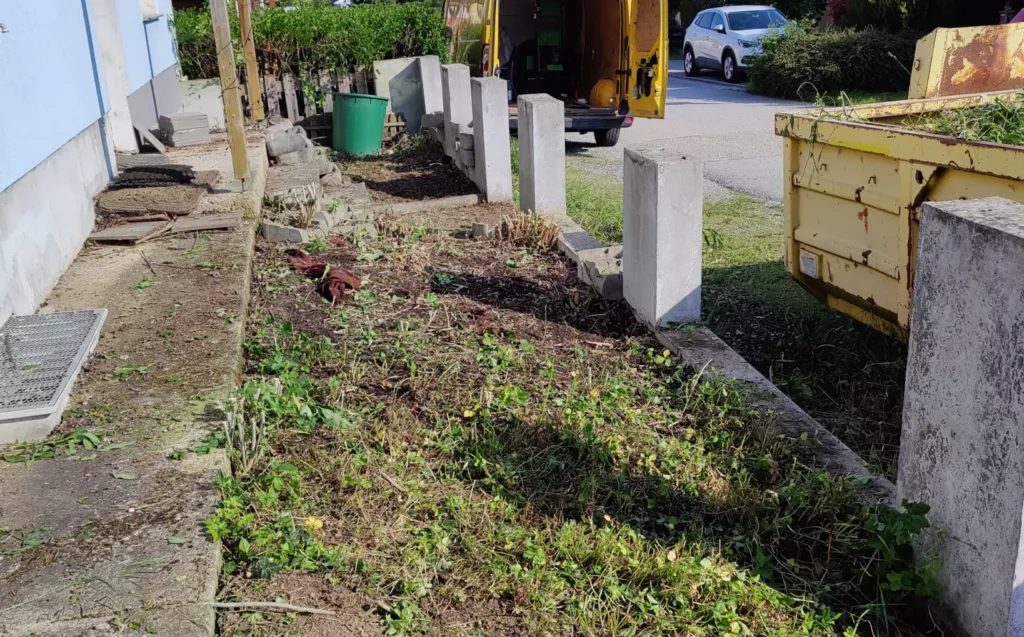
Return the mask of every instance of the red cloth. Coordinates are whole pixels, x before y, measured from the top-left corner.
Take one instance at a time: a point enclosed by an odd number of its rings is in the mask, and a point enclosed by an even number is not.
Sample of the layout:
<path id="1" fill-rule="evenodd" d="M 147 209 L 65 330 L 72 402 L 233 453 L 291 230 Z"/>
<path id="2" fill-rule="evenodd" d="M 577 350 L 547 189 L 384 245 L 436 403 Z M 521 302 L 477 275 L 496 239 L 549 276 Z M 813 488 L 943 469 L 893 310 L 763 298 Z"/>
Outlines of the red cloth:
<path id="1" fill-rule="evenodd" d="M 316 262 L 303 250 L 291 249 L 286 252 L 292 268 L 304 274 L 309 278 L 318 280 L 316 290 L 326 299 L 334 303 L 343 301 L 346 289 L 360 289 L 361 281 L 358 276 L 345 269 L 332 267 L 328 263 Z"/>

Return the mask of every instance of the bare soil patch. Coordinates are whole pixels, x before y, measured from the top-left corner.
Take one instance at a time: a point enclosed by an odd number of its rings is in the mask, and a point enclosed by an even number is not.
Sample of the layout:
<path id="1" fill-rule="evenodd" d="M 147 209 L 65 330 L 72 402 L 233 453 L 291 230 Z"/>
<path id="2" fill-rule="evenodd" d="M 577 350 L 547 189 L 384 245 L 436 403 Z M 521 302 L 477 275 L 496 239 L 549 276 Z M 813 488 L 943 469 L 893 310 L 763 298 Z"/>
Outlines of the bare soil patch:
<path id="1" fill-rule="evenodd" d="M 341 164 L 342 172 L 358 181 L 364 182 L 375 202 L 396 202 L 413 201 L 477 193 L 478 189 L 446 156 L 441 146 L 424 138 L 414 138 L 403 142 L 381 155 L 371 157 L 350 159 Z"/>

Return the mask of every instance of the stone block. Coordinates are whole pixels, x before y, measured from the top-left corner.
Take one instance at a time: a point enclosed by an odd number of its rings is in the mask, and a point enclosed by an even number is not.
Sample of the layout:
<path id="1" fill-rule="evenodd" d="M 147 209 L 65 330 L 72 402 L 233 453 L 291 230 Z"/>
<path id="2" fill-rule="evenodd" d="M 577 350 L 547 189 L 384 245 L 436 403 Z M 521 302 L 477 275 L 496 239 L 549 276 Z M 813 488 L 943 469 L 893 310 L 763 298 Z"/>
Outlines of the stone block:
<path id="1" fill-rule="evenodd" d="M 520 188 L 520 210 L 538 213 L 553 213 L 564 212 L 566 207 L 565 154 L 564 127 L 564 103 L 544 93 L 543 95 L 521 95 L 518 99 Z"/>
<path id="2" fill-rule="evenodd" d="M 473 120 L 475 163 L 475 182 L 490 202 L 509 202 L 513 200 L 507 94 L 507 82 L 497 77 L 473 78 L 470 83 L 473 111 Z"/>
<path id="3" fill-rule="evenodd" d="M 320 177 L 322 177 L 338 170 L 337 165 L 328 157 L 323 154 L 318 153 L 316 157 L 316 163 Z"/>
<path id="4" fill-rule="evenodd" d="M 465 131 L 460 131 L 459 136 L 459 148 L 469 151 L 473 151 L 475 149 L 474 140 L 474 135 L 472 129 Z"/>
<path id="5" fill-rule="evenodd" d="M 606 300 L 619 300 L 623 298 L 623 272 L 621 259 L 582 260 L 578 266 L 578 275 L 580 279 L 586 282 L 592 287 Z"/>
<path id="6" fill-rule="evenodd" d="M 490 224 L 479 222 L 474 222 L 472 225 L 472 229 L 471 234 L 473 238 L 480 239 L 492 236 L 494 232 L 494 228 Z"/>
<path id="7" fill-rule="evenodd" d="M 440 59 L 434 55 L 428 55 L 418 57 L 420 79 L 422 86 L 424 114 L 442 113 L 443 119 L 443 96 Z"/>
<path id="8" fill-rule="evenodd" d="M 441 66 L 442 90 L 442 109 L 444 117 L 445 133 L 445 151 L 448 156 L 455 159 L 457 155 L 458 137 L 458 125 L 472 122 L 472 108 L 469 67 L 463 64 L 448 64 Z"/>
<path id="9" fill-rule="evenodd" d="M 266 142 L 267 153 L 269 157 L 276 158 L 282 155 L 299 151 L 307 147 L 306 143 L 307 138 L 299 134 L 287 132 L 282 132 L 267 138 Z"/>
<path id="10" fill-rule="evenodd" d="M 591 285 L 605 300 L 618 300 L 622 298 L 622 246 L 611 246 L 582 250 L 577 253 L 577 275 L 583 281 Z"/>
<path id="11" fill-rule="evenodd" d="M 389 98 L 389 110 L 403 115 L 406 123 L 406 131 L 411 135 L 418 135 L 424 114 L 443 110 L 440 63 L 436 56 L 414 57 L 374 61 L 373 66 L 375 81 L 375 91 L 377 95 Z"/>
<path id="12" fill-rule="evenodd" d="M 263 237 L 268 241 L 274 243 L 303 244 L 308 243 L 310 236 L 308 230 L 293 227 L 288 225 L 267 221 L 261 222 L 261 232 Z"/>
<path id="13" fill-rule="evenodd" d="M 624 297 L 642 321 L 654 326 L 676 323 L 697 323 L 701 317 L 702 220 L 703 204 L 703 169 L 701 161 L 685 158 L 678 152 L 657 144 L 626 148 L 624 157 L 623 243 L 623 287 Z"/>
<path id="14" fill-rule="evenodd" d="M 1021 517 L 1024 510 L 1024 279 L 1024 206 L 1001 198 L 925 203 L 920 219 L 897 486 L 898 499 L 927 503 L 932 530 L 916 539 L 915 551 L 919 556 L 933 554 L 939 558 L 939 597 L 967 634 L 975 636 L 1024 635 L 1024 536 Z"/>
<path id="15" fill-rule="evenodd" d="M 458 152 L 460 161 L 464 166 L 471 167 L 475 167 L 476 161 L 475 151 L 472 149 L 468 149 L 464 147 L 460 147 Z"/>
<path id="16" fill-rule="evenodd" d="M 277 161 L 279 165 L 286 166 L 296 166 L 311 163 L 317 156 L 313 148 L 307 147 L 297 151 L 285 153 L 277 156 Z"/>
<path id="17" fill-rule="evenodd" d="M 443 111 L 437 111 L 435 112 L 430 112 L 425 114 L 421 120 L 421 128 L 433 128 L 444 125 L 444 115 Z"/>

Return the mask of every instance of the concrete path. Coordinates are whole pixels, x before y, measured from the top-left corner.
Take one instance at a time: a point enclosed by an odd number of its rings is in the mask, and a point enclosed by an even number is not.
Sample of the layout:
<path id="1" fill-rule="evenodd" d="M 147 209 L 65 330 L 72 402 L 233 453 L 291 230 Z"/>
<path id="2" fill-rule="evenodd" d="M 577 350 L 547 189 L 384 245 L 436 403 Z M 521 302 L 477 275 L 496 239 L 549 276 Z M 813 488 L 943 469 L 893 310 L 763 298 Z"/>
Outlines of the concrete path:
<path id="1" fill-rule="evenodd" d="M 50 294 L 41 312 L 103 307 L 109 311 L 98 345 L 74 387 L 64 421 L 46 444 L 2 449 L 9 461 L 0 463 L 0 635 L 7 637 L 94 636 L 129 629 L 185 637 L 211 637 L 215 631 L 214 599 L 220 575 L 220 545 L 209 540 L 203 525 L 220 499 L 214 484 L 219 471 L 230 471 L 223 449 L 198 454 L 190 449 L 222 425 L 222 401 L 233 396 L 240 368 L 253 245 L 253 227 L 248 221 L 234 230 L 163 238 L 135 246 L 92 246 L 84 248 Z M 249 149 L 255 175 L 245 193 L 232 194 L 231 173 L 223 174 L 220 201 L 234 210 L 261 199 L 267 164 L 261 137 L 253 139 Z M 192 162 L 199 171 L 230 164 L 226 141 L 193 152 Z M 77 427 L 93 432 L 103 443 L 66 454 L 67 442 L 55 447 L 53 439 L 72 434 Z M 43 455 L 32 462 L 12 462 L 10 456 L 34 453 Z"/>
<path id="2" fill-rule="evenodd" d="M 594 145 L 592 135 L 567 135 L 567 152 L 573 159 L 569 162 L 587 172 L 604 172 L 614 166 L 621 179 L 622 146 L 659 140 L 683 154 L 704 159 L 705 188 L 710 195 L 725 188 L 762 199 L 782 201 L 782 140 L 774 134 L 774 117 L 777 112 L 798 109 L 806 105 L 798 102 L 771 99 L 749 94 L 744 85 L 730 85 L 712 74 L 690 79 L 684 75 L 680 61 L 671 61 L 666 116 L 663 120 L 636 119 L 632 127 L 623 129 L 620 144 L 612 148 L 599 148 Z"/>

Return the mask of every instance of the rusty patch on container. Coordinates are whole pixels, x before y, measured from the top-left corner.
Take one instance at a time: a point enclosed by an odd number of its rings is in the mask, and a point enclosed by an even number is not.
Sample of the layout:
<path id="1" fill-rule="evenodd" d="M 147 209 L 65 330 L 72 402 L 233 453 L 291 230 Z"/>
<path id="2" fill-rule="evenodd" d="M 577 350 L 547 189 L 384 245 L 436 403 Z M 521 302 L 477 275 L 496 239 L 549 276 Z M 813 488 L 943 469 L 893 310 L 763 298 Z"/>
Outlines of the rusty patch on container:
<path id="1" fill-rule="evenodd" d="M 861 253 L 864 265 L 868 265 L 868 262 L 869 256 L 872 252 L 871 248 L 866 250 Z"/>
<path id="2" fill-rule="evenodd" d="M 831 284 L 834 280 L 833 275 L 831 270 L 831 266 L 830 262 L 826 261 L 826 267 L 828 275 L 828 280 Z"/>
<path id="3" fill-rule="evenodd" d="M 865 187 L 861 186 L 856 189 L 855 194 L 855 199 L 857 203 L 861 203 L 861 194 Z M 862 162 L 863 161 L 863 157 L 861 157 Z"/>
<path id="4" fill-rule="evenodd" d="M 939 97 L 998 90 L 1024 88 L 1024 53 L 1018 36 L 1016 44 L 1012 43 L 1010 36 L 1013 30 L 1003 27 L 996 26 L 980 29 L 971 37 L 964 39 L 957 29 L 952 39 L 955 44 L 946 51 L 939 86 L 926 97 Z"/>
<path id="5" fill-rule="evenodd" d="M 857 218 L 863 222 L 865 232 L 868 232 L 869 226 L 869 211 L 866 206 L 857 214 Z"/>

